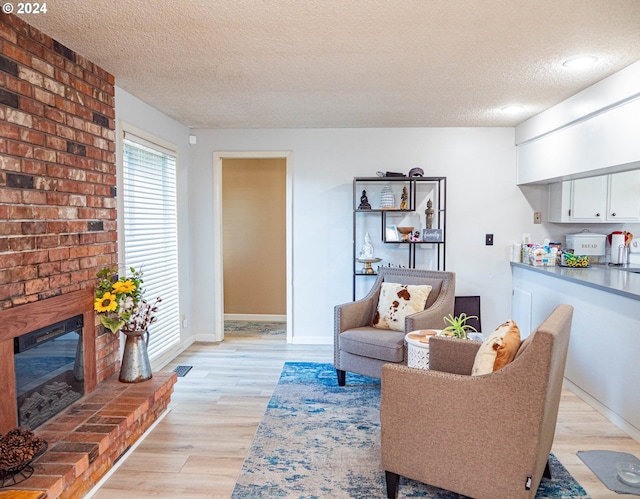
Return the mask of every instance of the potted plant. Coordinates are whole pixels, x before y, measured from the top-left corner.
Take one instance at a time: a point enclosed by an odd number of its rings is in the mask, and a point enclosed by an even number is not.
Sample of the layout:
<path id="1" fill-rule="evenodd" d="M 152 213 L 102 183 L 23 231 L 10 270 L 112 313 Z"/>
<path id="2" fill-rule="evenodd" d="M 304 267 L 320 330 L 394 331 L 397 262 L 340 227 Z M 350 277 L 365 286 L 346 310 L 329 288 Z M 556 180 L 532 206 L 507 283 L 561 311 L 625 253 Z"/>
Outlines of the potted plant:
<path id="1" fill-rule="evenodd" d="M 114 334 L 121 332 L 125 334 L 126 338 L 120 373 L 120 382 L 137 382 L 146 380 L 152 377 L 151 369 L 147 351 L 149 336 L 148 327 L 157 320 L 157 304 L 162 300 L 158 297 L 153 304 L 148 303 L 144 297 L 142 272 L 131 267 L 129 276 L 118 277 L 117 267 L 111 266 L 100 270 L 97 274 L 98 281 L 95 289 L 94 310 L 98 313 L 101 323 Z"/>
<path id="2" fill-rule="evenodd" d="M 463 339 L 468 339 L 468 334 L 471 332 L 478 332 L 474 327 L 467 323 L 468 320 L 479 318 L 476 316 L 468 316 L 464 313 L 459 314 L 461 315 L 455 317 L 451 314 L 443 318 L 444 322 L 449 325 L 442 330 L 442 335 L 446 336 L 450 336 Z"/>

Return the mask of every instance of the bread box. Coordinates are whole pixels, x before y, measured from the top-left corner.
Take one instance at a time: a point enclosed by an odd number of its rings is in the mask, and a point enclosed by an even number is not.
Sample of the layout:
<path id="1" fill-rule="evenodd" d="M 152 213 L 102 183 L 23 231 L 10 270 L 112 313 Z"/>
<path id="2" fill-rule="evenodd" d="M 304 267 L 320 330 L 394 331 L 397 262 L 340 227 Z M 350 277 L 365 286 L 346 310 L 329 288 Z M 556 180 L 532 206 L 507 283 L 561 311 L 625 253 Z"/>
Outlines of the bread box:
<path id="1" fill-rule="evenodd" d="M 587 232 L 582 232 L 575 234 L 567 234 L 565 248 L 574 250 L 574 255 L 599 256 L 604 256 L 606 253 L 606 240 L 607 236 L 603 234 L 598 234 Z"/>

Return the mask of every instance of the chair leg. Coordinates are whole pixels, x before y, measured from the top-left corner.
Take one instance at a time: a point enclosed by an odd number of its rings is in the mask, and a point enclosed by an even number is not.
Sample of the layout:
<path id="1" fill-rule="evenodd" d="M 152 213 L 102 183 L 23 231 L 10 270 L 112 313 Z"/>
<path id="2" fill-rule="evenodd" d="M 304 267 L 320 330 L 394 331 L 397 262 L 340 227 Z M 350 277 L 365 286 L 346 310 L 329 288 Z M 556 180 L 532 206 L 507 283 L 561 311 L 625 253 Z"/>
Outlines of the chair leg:
<path id="1" fill-rule="evenodd" d="M 336 369 L 337 379 L 339 387 L 340 386 L 345 386 L 346 382 L 346 373 L 344 370 L 340 370 Z"/>
<path id="2" fill-rule="evenodd" d="M 399 483 L 400 476 L 397 474 L 389 471 L 385 471 L 387 494 L 388 499 L 395 499 L 397 498 Z"/>
<path id="3" fill-rule="evenodd" d="M 552 477 L 552 475 L 550 467 L 550 462 L 548 458 L 545 468 L 545 469 L 543 473 L 543 477 L 546 478 L 551 479 Z"/>

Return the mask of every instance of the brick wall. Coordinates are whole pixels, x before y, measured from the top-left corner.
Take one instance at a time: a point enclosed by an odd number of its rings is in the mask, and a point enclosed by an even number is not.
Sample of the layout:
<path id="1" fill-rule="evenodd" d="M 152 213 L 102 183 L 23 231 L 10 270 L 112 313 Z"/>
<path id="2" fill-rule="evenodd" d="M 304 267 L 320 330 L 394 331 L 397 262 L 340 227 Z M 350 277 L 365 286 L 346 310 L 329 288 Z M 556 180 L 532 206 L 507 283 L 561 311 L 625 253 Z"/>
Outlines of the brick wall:
<path id="1" fill-rule="evenodd" d="M 12 15 L 0 14 L 0 310 L 93 286 L 98 269 L 117 261 L 114 77 L 88 60 Z M 99 382 L 115 373 L 119 362 L 117 336 L 101 334 L 96 345 Z"/>

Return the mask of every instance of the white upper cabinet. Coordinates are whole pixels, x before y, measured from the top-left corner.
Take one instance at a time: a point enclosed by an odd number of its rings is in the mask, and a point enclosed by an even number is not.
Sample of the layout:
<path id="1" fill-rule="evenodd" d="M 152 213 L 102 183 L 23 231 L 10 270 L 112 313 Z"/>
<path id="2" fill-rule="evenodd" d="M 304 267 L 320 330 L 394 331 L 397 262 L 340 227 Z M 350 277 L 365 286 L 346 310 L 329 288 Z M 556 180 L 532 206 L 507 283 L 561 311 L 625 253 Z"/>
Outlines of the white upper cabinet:
<path id="1" fill-rule="evenodd" d="M 607 194 L 607 176 L 594 177 L 571 181 L 571 203 L 570 220 L 577 222 L 598 222 L 602 221 L 606 218 Z"/>
<path id="2" fill-rule="evenodd" d="M 640 170 L 626 172 L 549 184 L 549 222 L 599 223 L 632 222 L 640 222 Z"/>
<path id="3" fill-rule="evenodd" d="M 608 221 L 627 222 L 635 222 L 640 221 L 640 171 L 637 170 L 613 175 L 609 175 L 608 190 L 608 194 L 607 217 Z"/>

